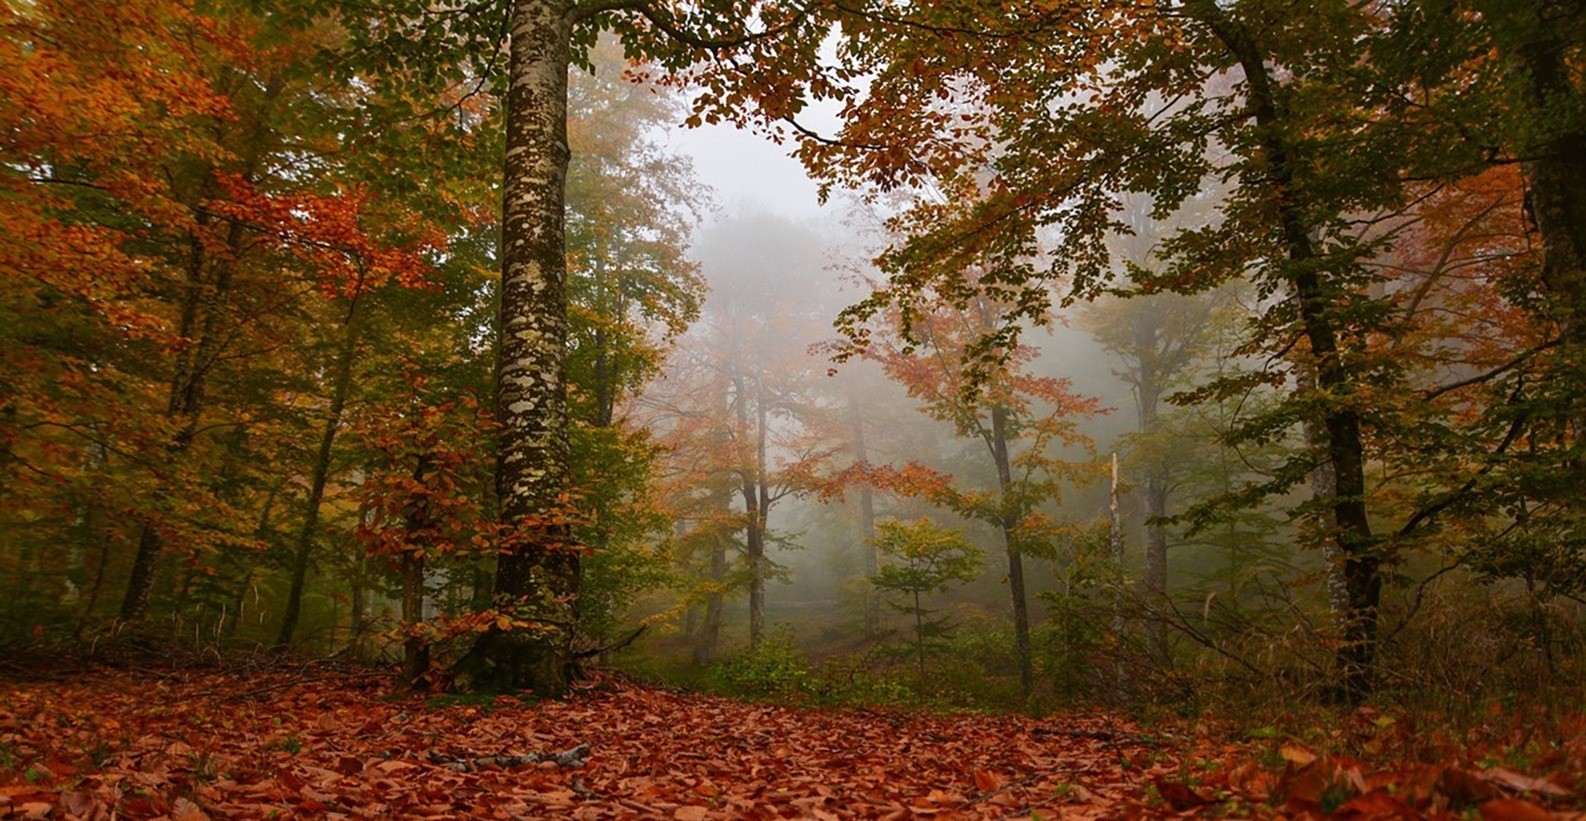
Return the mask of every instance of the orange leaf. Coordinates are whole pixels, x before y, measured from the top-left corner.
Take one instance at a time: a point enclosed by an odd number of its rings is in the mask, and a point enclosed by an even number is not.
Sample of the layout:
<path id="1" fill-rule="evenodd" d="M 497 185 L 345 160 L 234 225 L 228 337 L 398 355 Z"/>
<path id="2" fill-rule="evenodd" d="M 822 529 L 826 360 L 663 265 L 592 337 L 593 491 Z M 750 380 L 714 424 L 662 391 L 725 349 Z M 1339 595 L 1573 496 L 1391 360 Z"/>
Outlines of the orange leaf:
<path id="1" fill-rule="evenodd" d="M 973 778 L 976 788 L 984 792 L 993 792 L 1001 788 L 1005 780 L 995 773 L 985 770 L 975 770 L 973 773 Z"/>

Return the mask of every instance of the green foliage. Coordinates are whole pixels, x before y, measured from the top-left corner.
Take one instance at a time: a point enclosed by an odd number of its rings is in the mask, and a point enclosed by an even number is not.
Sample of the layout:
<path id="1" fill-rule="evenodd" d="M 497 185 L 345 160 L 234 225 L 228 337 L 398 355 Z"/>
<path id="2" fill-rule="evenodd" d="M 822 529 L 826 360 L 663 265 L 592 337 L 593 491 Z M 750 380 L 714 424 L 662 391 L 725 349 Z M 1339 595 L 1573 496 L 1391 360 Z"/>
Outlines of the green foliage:
<path id="1" fill-rule="evenodd" d="M 806 695 L 810 691 L 813 678 L 807 661 L 787 631 L 779 630 L 763 638 L 756 646 L 745 649 L 713 667 L 706 678 L 707 686 L 718 691 L 735 695 L 765 698 L 789 698 Z"/>
<path id="2" fill-rule="evenodd" d="M 925 517 L 911 522 L 884 521 L 876 525 L 876 535 L 870 541 L 886 559 L 886 564 L 870 579 L 877 588 L 891 593 L 912 595 L 948 589 L 953 583 L 973 580 L 978 575 L 985 553 L 970 542 L 961 529 L 945 528 Z M 915 612 L 910 606 L 905 612 Z"/>
<path id="3" fill-rule="evenodd" d="M 967 539 L 961 530 L 943 528 L 925 517 L 911 522 L 886 521 L 876 524 L 876 535 L 869 541 L 881 553 L 883 565 L 871 578 L 872 584 L 885 594 L 892 594 L 888 604 L 898 611 L 909 614 L 914 625 L 914 651 L 917 661 L 920 686 L 925 684 L 925 656 L 939 639 L 948 633 L 947 618 L 927 618 L 930 611 L 922 604 L 921 594 L 946 591 L 953 583 L 970 581 L 978 577 L 985 554 Z"/>
<path id="4" fill-rule="evenodd" d="M 1047 606 L 1048 618 L 1034 634 L 1044 680 L 1050 681 L 1053 697 L 1062 704 L 1083 699 L 1105 691 L 1101 686 L 1102 664 L 1107 655 L 1118 656 L 1116 644 L 1126 638 L 1115 633 L 1118 595 L 1125 578 L 1110 555 L 1109 528 L 1104 522 L 1079 533 L 1066 554 L 1052 562 L 1057 587 L 1039 594 Z"/>
<path id="5" fill-rule="evenodd" d="M 900 683 L 870 670 L 864 660 L 832 661 L 813 666 L 793 641 L 789 631 L 777 630 L 766 636 L 756 647 L 746 649 L 711 668 L 702 682 L 707 689 L 727 695 L 822 705 L 912 704 L 920 701 L 914 691 Z"/>

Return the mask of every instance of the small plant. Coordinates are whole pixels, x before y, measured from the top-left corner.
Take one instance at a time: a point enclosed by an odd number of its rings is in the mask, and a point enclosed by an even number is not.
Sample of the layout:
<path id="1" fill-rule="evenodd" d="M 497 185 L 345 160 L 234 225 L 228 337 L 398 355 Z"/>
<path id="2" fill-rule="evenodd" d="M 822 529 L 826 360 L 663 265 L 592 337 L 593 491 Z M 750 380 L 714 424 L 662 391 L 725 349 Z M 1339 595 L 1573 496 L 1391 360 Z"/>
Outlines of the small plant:
<path id="1" fill-rule="evenodd" d="M 1354 789 L 1346 779 L 1340 778 L 1335 778 L 1320 795 L 1319 804 L 1324 816 L 1330 816 L 1343 807 L 1354 796 Z"/>
<path id="2" fill-rule="evenodd" d="M 926 681 L 926 655 L 928 647 L 947 633 L 947 619 L 927 617 L 932 611 L 923 606 L 921 595 L 946 590 L 955 583 L 971 581 L 978 575 L 984 554 L 969 541 L 960 530 L 941 527 L 928 519 L 922 518 L 913 522 L 882 522 L 877 525 L 877 535 L 869 541 L 890 561 L 871 577 L 872 584 L 883 593 L 903 600 L 902 604 L 892 601 L 888 602 L 894 609 L 910 615 L 914 624 L 914 649 L 920 686 L 923 691 Z"/>
<path id="3" fill-rule="evenodd" d="M 96 769 L 103 769 L 105 766 L 116 754 L 114 748 L 103 742 L 100 742 L 92 747 L 84 750 L 85 755 Z"/>

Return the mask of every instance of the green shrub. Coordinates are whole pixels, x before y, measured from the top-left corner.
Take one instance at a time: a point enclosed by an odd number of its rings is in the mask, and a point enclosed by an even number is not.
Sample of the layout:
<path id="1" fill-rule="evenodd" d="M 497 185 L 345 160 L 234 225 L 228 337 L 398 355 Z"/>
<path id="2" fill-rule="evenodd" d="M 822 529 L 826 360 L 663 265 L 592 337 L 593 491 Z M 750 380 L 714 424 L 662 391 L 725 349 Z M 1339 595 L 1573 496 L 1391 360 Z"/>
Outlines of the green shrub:
<path id="1" fill-rule="evenodd" d="M 870 671 L 865 658 L 834 659 L 813 666 L 794 643 L 788 630 L 781 629 L 766 637 L 757 647 L 746 649 L 711 668 L 704 680 L 705 688 L 724 695 L 827 705 L 867 705 L 882 704 L 909 705 L 921 703 L 913 691 L 905 682 Z"/>
<path id="2" fill-rule="evenodd" d="M 810 685 L 811 674 L 807 660 L 792 640 L 790 632 L 784 629 L 777 631 L 766 637 L 756 646 L 748 648 L 713 666 L 705 679 L 707 688 L 724 694 L 744 697 L 780 699 L 793 697 L 806 692 Z"/>

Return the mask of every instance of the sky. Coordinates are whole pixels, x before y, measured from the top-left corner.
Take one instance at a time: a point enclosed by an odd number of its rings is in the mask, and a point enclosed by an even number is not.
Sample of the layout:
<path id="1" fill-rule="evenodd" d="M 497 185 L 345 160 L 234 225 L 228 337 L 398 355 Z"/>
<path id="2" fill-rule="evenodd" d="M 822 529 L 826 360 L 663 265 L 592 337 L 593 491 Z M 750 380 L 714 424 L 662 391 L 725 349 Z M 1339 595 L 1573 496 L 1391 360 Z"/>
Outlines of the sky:
<path id="1" fill-rule="evenodd" d="M 720 218 L 728 218 L 733 211 L 753 210 L 766 211 L 798 221 L 816 218 L 821 214 L 816 185 L 806 174 L 800 162 L 789 155 L 793 143 L 778 146 L 764 136 L 725 123 L 691 129 L 680 126 L 666 134 L 667 142 L 690 159 L 701 182 L 715 190 L 716 204 L 721 210 Z"/>

